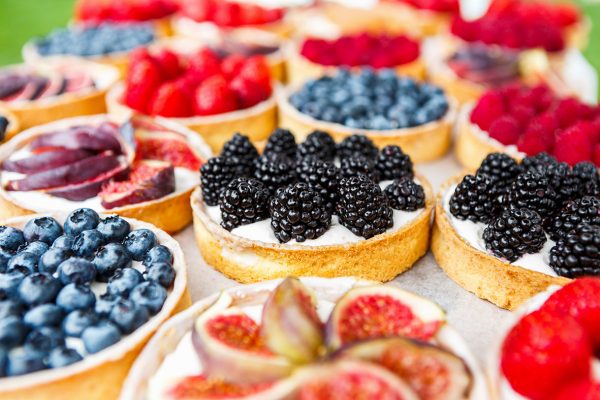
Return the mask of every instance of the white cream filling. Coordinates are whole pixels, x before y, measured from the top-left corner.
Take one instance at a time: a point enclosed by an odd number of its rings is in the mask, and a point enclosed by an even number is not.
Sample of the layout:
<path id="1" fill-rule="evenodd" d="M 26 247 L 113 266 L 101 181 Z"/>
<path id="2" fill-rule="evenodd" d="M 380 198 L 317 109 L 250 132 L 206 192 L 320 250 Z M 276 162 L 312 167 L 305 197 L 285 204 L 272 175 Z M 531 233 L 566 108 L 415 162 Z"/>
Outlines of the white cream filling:
<path id="1" fill-rule="evenodd" d="M 444 193 L 443 202 L 444 209 L 449 220 L 456 233 L 471 246 L 477 250 L 493 256 L 490 252 L 487 251 L 482 237 L 486 224 L 479 222 L 475 222 L 468 220 L 461 220 L 453 216 L 450 211 L 450 200 L 457 186 L 453 185 Z M 510 264 L 552 276 L 558 276 L 550 266 L 549 261 L 550 249 L 554 246 L 555 242 L 548 237 L 542 249 L 537 253 L 524 255 Z M 502 260 L 504 263 L 509 261 Z"/>

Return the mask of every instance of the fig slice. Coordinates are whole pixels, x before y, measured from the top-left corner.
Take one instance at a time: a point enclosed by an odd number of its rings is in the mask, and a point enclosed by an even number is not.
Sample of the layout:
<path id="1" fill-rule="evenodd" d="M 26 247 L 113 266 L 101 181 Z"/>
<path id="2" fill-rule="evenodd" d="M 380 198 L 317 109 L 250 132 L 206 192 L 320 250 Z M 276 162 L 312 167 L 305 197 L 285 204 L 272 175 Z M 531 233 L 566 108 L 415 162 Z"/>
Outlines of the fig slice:
<path id="1" fill-rule="evenodd" d="M 408 384 L 418 395 L 421 400 L 457 400 L 467 398 L 471 387 L 472 379 L 471 373 L 462 359 L 447 351 L 427 343 L 399 337 L 365 341 L 350 345 L 339 350 L 333 357 L 338 358 L 347 358 L 364 360 L 376 363 L 398 376 Z"/>
<path id="2" fill-rule="evenodd" d="M 49 80 L 44 77 L 35 75 L 31 75 L 26 77 L 26 82 L 20 91 L 15 93 L 9 97 L 4 100 L 9 101 L 35 100 L 43 91 L 47 87 Z"/>
<path id="3" fill-rule="evenodd" d="M 145 159 L 167 161 L 175 166 L 195 171 L 199 170 L 201 166 L 201 159 L 189 145 L 184 136 L 174 132 L 168 131 L 152 131 L 138 128 L 135 132 L 136 148 L 136 159 Z"/>
<path id="4" fill-rule="evenodd" d="M 294 363 L 299 364 L 307 363 L 317 358 L 324 353 L 324 333 L 323 324 L 318 315 L 315 301 L 312 293 L 296 278 L 287 277 L 271 293 L 264 305 L 261 326 L 261 334 L 268 348 L 275 353 L 284 356 Z"/>
<path id="5" fill-rule="evenodd" d="M 242 385 L 229 383 L 218 379 L 211 379 L 201 375 L 186 377 L 180 380 L 165 393 L 160 397 L 166 400 L 208 400 L 217 399 L 224 400 L 228 399 L 261 400 L 277 400 L 288 398 L 289 394 L 293 391 L 294 386 L 291 381 L 287 380 L 263 383 Z"/>
<path id="6" fill-rule="evenodd" d="M 114 180 L 118 181 L 126 178 L 129 174 L 129 168 L 125 161 L 121 159 L 120 165 L 115 168 L 97 176 L 90 180 L 76 184 L 64 186 L 59 188 L 54 188 L 46 192 L 53 196 L 63 198 L 72 201 L 82 201 L 97 196 L 104 185 Z"/>
<path id="7" fill-rule="evenodd" d="M 65 75 L 66 86 L 65 89 L 68 92 L 75 92 L 80 91 L 84 89 L 91 88 L 95 88 L 95 83 L 91 75 L 85 72 L 86 71 L 69 70 Z"/>
<path id="8" fill-rule="evenodd" d="M 70 127 L 70 128 L 38 136 L 30 144 L 30 149 L 34 150 L 42 148 L 54 148 L 81 149 L 99 152 L 107 150 L 111 150 L 116 154 L 122 154 L 122 145 L 117 138 L 118 132 L 118 126 L 110 122 L 104 122 L 97 126 L 86 125 Z"/>
<path id="9" fill-rule="evenodd" d="M 208 377 L 242 385 L 271 382 L 289 375 L 292 370 L 292 365 L 283 357 L 272 353 L 261 339 L 259 326 L 250 317 L 237 307 L 227 307 L 232 303 L 229 295 L 223 294 L 216 303 L 201 315 L 194 324 L 192 331 L 192 341 Z"/>
<path id="10" fill-rule="evenodd" d="M 94 154 L 90 151 L 78 149 L 63 149 L 59 148 L 32 155 L 28 157 L 11 160 L 5 160 L 2 164 L 2 169 L 6 171 L 22 173 L 23 174 L 31 174 L 48 170 L 57 167 L 70 164 L 77 161 L 93 156 Z"/>
<path id="11" fill-rule="evenodd" d="M 445 313 L 437 304 L 401 289 L 388 285 L 367 286 L 356 287 L 348 291 L 337 303 L 326 324 L 326 342 L 329 348 L 333 350 L 341 346 L 355 341 L 393 336 L 403 336 L 414 339 L 427 340 L 431 339 L 445 322 Z"/>
<path id="12" fill-rule="evenodd" d="M 67 85 L 67 81 L 60 75 L 56 75 L 49 78 L 47 83 L 42 91 L 38 95 L 36 98 L 44 98 L 48 97 L 57 96 L 64 93 L 66 89 Z"/>
<path id="13" fill-rule="evenodd" d="M 123 181 L 110 181 L 103 187 L 99 194 L 102 206 L 107 209 L 145 202 L 161 198 L 175 191 L 175 178 L 174 169 L 171 164 L 166 162 L 145 160 L 137 162 L 133 165 L 128 179 Z"/>

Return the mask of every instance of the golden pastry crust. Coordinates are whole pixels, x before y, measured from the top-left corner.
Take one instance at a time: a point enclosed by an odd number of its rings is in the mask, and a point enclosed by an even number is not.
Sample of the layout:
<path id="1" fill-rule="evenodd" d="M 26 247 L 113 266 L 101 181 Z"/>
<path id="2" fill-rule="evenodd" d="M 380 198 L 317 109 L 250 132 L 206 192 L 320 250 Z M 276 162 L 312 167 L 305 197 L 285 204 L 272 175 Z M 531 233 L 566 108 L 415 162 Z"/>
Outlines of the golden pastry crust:
<path id="1" fill-rule="evenodd" d="M 4 107 L 0 106 L 0 116 L 3 116 L 7 118 L 9 122 L 9 124 L 5 133 L 4 141 L 8 140 L 15 136 L 21 129 L 19 121 L 15 114 L 11 112 L 11 111 Z"/>
<path id="2" fill-rule="evenodd" d="M 465 289 L 483 299 L 491 302 L 502 308 L 513 310 L 534 295 L 545 290 L 551 285 L 563 285 L 571 280 L 561 277 L 555 277 L 510 264 L 474 248 L 458 235 L 452 226 L 443 204 L 444 195 L 450 186 L 459 182 L 464 174 L 452 178 L 441 187 L 436 199 L 435 222 L 433 228 L 431 242 L 431 250 L 438 264 L 446 273 L 449 277 Z"/>
<path id="3" fill-rule="evenodd" d="M 134 220 L 128 220 L 133 228 L 147 228 L 155 232 L 161 244 L 166 245 L 172 251 L 174 258 L 173 266 L 177 272 L 174 285 L 161 311 L 148 322 L 133 333 L 114 345 L 73 365 L 55 370 L 47 370 L 17 377 L 1 378 L 0 397 L 4 400 L 48 400 L 67 397 L 75 399 L 108 400 L 116 398 L 132 364 L 147 342 L 163 322 L 173 315 L 191 306 L 191 300 L 187 287 L 187 268 L 182 251 L 178 243 L 164 232 L 149 224 Z M 32 216 L 4 220 L 2 224 L 22 228 Z M 53 216 L 61 222 L 66 218 L 66 214 L 43 214 Z"/>
<path id="4" fill-rule="evenodd" d="M 429 184 L 423 177 L 417 176 L 426 193 L 426 207 L 412 222 L 396 231 L 387 232 L 367 240 L 342 245 L 310 246 L 283 244 L 270 244 L 246 239 L 232 234 L 210 219 L 206 213 L 199 188 L 193 193 L 191 198 L 194 221 L 194 230 L 197 244 L 203 257 L 209 265 L 229 277 L 243 283 L 248 283 L 289 276 L 310 276 L 329 277 L 352 276 L 375 281 L 388 281 L 410 268 L 428 250 L 431 216 L 433 209 L 432 191 Z"/>

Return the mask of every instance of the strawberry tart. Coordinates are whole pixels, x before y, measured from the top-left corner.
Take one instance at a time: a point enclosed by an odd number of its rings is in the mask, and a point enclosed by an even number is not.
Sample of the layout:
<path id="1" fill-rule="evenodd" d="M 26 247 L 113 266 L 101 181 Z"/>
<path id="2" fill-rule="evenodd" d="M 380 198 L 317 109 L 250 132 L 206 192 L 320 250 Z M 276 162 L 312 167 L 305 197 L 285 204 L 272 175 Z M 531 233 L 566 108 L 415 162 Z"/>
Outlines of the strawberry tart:
<path id="1" fill-rule="evenodd" d="M 600 254 L 597 249 L 600 244 L 600 177 L 597 167 L 588 161 L 580 162 L 572 167 L 545 153 L 526 157 L 519 163 L 504 153 L 489 154 L 474 173 L 453 178 L 443 185 L 438 196 L 431 249 L 440 267 L 462 287 L 503 308 L 513 309 L 551 285 L 563 285 L 573 278 L 588 275 L 600 275 Z"/>
<path id="2" fill-rule="evenodd" d="M 210 156 L 210 149 L 193 132 L 160 118 L 154 122 L 138 116 L 121 124 L 107 114 L 67 119 L 29 129 L 0 147 L 0 211 L 0 218 L 36 213 L 65 212 L 77 207 L 87 207 L 102 212 L 106 211 L 147 221 L 169 232 L 175 232 L 183 228 L 191 222 L 190 193 L 198 183 L 198 171 L 203 161 Z"/>
<path id="3" fill-rule="evenodd" d="M 224 56 L 207 47 L 188 47 L 189 40 L 184 40 L 185 46 L 180 46 L 181 40 L 153 49 L 138 49 L 132 53 L 127 75 L 124 83 L 116 86 L 107 94 L 108 111 L 121 119 L 136 113 L 167 118 L 197 132 L 216 153 L 234 132 L 243 130 L 254 140 L 264 140 L 276 125 L 276 103 L 274 99 L 269 66 L 264 56 L 243 57 L 235 54 Z"/>
<path id="4" fill-rule="evenodd" d="M 121 399 L 135 400 L 150 399 L 304 399 L 356 398 L 365 399 L 483 399 L 489 397 L 485 381 L 465 343 L 456 331 L 446 323 L 444 312 L 435 303 L 393 286 L 346 278 L 288 278 L 231 289 L 202 300 L 168 322 L 155 336 L 133 366 L 121 395 Z"/>
<path id="5" fill-rule="evenodd" d="M 503 152 L 520 159 L 526 156 L 546 152 L 571 165 L 584 161 L 590 161 L 600 167 L 600 107 L 586 104 L 572 97 L 560 98 L 544 85 L 529 87 L 516 84 L 488 91 L 474 104 L 466 105 L 460 113 L 457 124 L 456 155 L 461 164 L 470 169 L 475 169 L 488 153 Z"/>

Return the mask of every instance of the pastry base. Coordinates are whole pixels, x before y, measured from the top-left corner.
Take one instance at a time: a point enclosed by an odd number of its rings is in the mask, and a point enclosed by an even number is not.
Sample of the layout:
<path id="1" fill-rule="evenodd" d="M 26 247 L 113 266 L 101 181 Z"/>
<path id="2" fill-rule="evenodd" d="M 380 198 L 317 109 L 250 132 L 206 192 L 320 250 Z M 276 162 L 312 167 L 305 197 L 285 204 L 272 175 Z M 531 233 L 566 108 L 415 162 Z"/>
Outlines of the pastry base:
<path id="1" fill-rule="evenodd" d="M 176 241 L 165 233 L 148 224 L 130 219 L 131 227 L 152 229 L 157 235 L 161 243 L 166 245 L 172 250 L 174 257 L 174 267 L 177 273 L 173 289 L 161 311 L 147 323 L 118 343 L 99 353 L 87 357 L 82 361 L 67 367 L 43 371 L 17 377 L 3 378 L 0 388 L 0 397 L 4 400 L 47 400 L 64 398 L 67 392 L 69 398 L 93 400 L 111 400 L 117 397 L 132 364 L 147 342 L 162 323 L 175 314 L 191 306 L 191 298 L 187 288 L 187 270 L 181 249 Z M 9 225 L 22 228 L 29 218 L 17 218 L 4 222 Z M 55 214 L 56 219 L 63 221 L 67 214 Z"/>
<path id="2" fill-rule="evenodd" d="M 360 242 L 342 245 L 314 246 L 279 244 L 271 244 L 245 239 L 230 233 L 211 220 L 205 212 L 199 187 L 192 195 L 192 205 L 196 242 L 205 261 L 211 266 L 225 275 L 242 283 L 249 283 L 290 276 L 305 276 L 334 277 L 349 276 L 382 282 L 389 281 L 408 269 L 427 252 L 429 242 L 430 222 L 433 209 L 432 192 L 428 182 L 422 177 L 418 177 L 426 192 L 426 209 L 413 221 L 395 232 L 388 232 Z"/>
<path id="3" fill-rule="evenodd" d="M 9 123 L 5 136 L 4 141 L 9 140 L 17 134 L 21 129 L 19 121 L 14 113 L 4 107 L 0 107 L 0 114 L 8 119 Z"/>
<path id="4" fill-rule="evenodd" d="M 434 223 L 431 241 L 431 250 L 438 264 L 446 273 L 449 277 L 465 289 L 473 293 L 482 299 L 487 300 L 502 308 L 513 310 L 534 295 L 545 290 L 551 285 L 563 285 L 571 280 L 563 277 L 555 277 L 513 265 L 473 248 L 458 235 L 452 226 L 443 205 L 443 195 L 451 185 L 459 182 L 462 175 L 452 178 L 441 187 L 437 197 Z"/>

